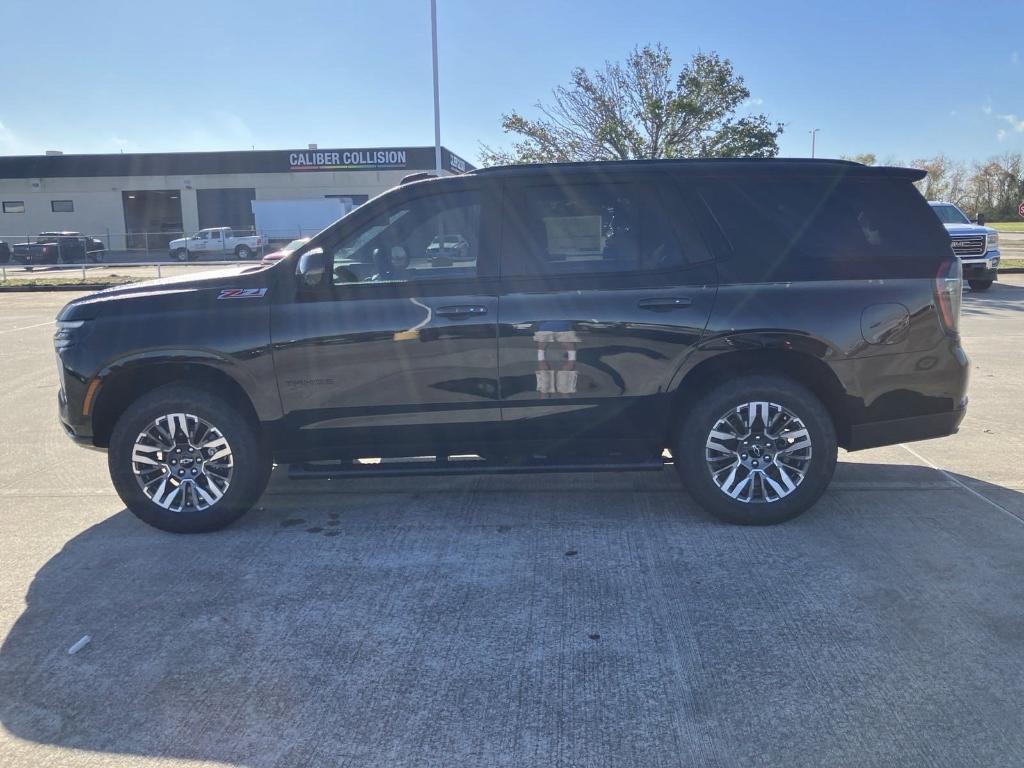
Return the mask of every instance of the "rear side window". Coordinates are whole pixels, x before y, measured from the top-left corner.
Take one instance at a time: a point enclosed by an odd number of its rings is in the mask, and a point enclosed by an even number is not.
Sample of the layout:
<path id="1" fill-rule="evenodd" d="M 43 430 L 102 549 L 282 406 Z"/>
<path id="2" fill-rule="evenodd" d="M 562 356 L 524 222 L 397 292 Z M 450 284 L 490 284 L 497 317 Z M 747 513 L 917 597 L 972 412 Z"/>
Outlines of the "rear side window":
<path id="1" fill-rule="evenodd" d="M 503 250 L 502 274 L 510 276 L 618 273 L 675 269 L 685 264 L 707 259 L 707 252 L 698 236 L 688 244 L 677 237 L 660 197 L 651 186 L 627 182 L 602 181 L 593 183 L 538 184 L 521 187 L 510 196 L 512 202 L 505 222 L 506 244 Z"/>
<path id="2" fill-rule="evenodd" d="M 892 276 L 906 272 L 909 265 L 933 263 L 946 254 L 948 244 L 936 227 L 937 221 L 910 182 L 898 179 L 838 178 L 776 180 L 735 178 L 701 182 L 700 192 L 729 242 L 733 255 L 721 264 L 723 279 L 751 281 L 834 279 Z"/>

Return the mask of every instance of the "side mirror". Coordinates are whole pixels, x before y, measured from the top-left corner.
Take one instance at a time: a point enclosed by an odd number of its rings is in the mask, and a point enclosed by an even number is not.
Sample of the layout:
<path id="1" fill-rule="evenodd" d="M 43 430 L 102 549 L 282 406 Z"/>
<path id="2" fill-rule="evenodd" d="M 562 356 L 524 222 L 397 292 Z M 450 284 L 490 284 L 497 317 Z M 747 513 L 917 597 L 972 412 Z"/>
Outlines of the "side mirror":
<path id="1" fill-rule="evenodd" d="M 314 288 L 321 285 L 327 272 L 327 257 L 322 248 L 315 248 L 302 254 L 297 265 L 296 273 L 301 288 Z"/>
<path id="2" fill-rule="evenodd" d="M 979 212 L 977 215 L 977 219 L 976 221 L 979 226 L 984 226 L 986 222 L 986 218 L 984 214 Z"/>

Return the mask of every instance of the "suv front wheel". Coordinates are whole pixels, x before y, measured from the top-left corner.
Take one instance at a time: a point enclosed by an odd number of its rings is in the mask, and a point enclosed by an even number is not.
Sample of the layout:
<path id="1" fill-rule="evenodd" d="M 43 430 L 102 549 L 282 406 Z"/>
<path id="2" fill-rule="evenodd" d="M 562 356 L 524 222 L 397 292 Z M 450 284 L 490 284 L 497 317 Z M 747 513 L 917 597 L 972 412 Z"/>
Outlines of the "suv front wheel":
<path id="1" fill-rule="evenodd" d="M 673 451 L 676 466 L 688 491 L 703 508 L 726 522 L 749 525 L 769 525 L 793 519 L 814 504 L 830 482 L 836 464 L 837 444 L 834 426 L 828 412 L 816 396 L 797 382 L 775 375 L 749 375 L 711 390 L 689 409 Z"/>
<path id="2" fill-rule="evenodd" d="M 117 492 L 130 511 L 145 522 L 162 530 L 183 533 L 204 532 L 223 528 L 242 516 L 262 494 L 269 478 L 271 459 L 261 442 L 256 425 L 223 398 L 199 388 L 177 384 L 162 386 L 132 403 L 117 421 L 111 436 L 108 453 L 109 472 Z"/>

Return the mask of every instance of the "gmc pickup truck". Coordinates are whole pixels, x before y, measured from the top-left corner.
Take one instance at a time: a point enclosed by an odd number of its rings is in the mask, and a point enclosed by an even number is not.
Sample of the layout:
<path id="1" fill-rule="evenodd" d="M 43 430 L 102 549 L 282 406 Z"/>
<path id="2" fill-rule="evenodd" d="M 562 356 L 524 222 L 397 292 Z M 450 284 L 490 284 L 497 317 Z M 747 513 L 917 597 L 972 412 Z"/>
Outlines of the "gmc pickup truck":
<path id="1" fill-rule="evenodd" d="M 1000 258 L 997 230 L 984 226 L 983 220 L 975 224 L 953 203 L 941 201 L 928 201 L 931 206 L 951 237 L 953 250 L 962 264 L 963 277 L 974 291 L 988 290 L 997 279 L 997 271 Z"/>
<path id="2" fill-rule="evenodd" d="M 248 235 L 235 233 L 230 227 L 204 229 L 189 237 L 172 240 L 169 244 L 170 256 L 179 261 L 194 260 L 204 255 L 224 256 L 230 254 L 241 260 L 249 259 L 259 252 L 263 245 L 263 238 L 258 235 Z"/>

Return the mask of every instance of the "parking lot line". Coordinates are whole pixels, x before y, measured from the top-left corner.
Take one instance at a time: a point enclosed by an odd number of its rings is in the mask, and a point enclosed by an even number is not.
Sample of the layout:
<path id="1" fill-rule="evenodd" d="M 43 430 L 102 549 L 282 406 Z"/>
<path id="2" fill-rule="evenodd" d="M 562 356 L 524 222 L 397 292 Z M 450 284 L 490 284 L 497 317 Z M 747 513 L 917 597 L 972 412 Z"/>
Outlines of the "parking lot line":
<path id="1" fill-rule="evenodd" d="M 41 327 L 54 324 L 55 321 L 51 321 L 53 320 L 47 322 L 18 328 L 4 330 L 0 330 L 0 334 L 5 334 L 20 331 Z"/>
<path id="2" fill-rule="evenodd" d="M 972 488 L 916 451 L 905 444 L 899 444 L 909 453 L 941 474 L 948 480 L 963 489 L 1009 516 L 1017 523 L 1024 524 L 1024 521 L 1020 517 L 978 491 Z"/>

